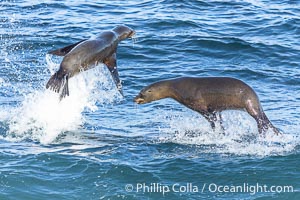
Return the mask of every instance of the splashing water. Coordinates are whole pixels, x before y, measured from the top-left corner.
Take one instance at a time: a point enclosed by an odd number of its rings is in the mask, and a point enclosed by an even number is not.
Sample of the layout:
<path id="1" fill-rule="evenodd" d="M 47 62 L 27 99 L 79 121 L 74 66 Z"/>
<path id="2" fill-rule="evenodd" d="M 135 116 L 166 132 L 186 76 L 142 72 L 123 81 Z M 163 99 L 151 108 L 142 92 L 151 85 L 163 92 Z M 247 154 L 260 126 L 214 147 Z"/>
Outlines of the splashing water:
<path id="1" fill-rule="evenodd" d="M 70 95 L 59 102 L 59 94 L 49 90 L 43 89 L 34 91 L 26 95 L 20 106 L 12 109 L 1 115 L 7 115 L 9 123 L 8 132 L 6 139 L 15 140 L 20 140 L 29 139 L 38 141 L 44 144 L 48 144 L 54 141 L 59 134 L 69 131 L 76 131 L 84 124 L 85 120 L 83 113 L 85 110 L 94 111 L 98 110 L 97 103 L 103 104 L 107 103 L 111 103 L 122 98 L 118 91 L 117 91 L 108 71 L 103 65 L 99 65 L 99 66 L 79 74 L 69 80 Z M 57 69 L 57 64 L 53 63 L 49 54 L 46 59 L 49 69 L 52 73 Z"/>
<path id="2" fill-rule="evenodd" d="M 300 143 L 300 139 L 297 134 L 287 133 L 280 135 L 275 135 L 272 131 L 268 130 L 265 135 L 258 135 L 257 126 L 255 121 L 245 113 L 241 111 L 229 111 L 223 112 L 223 123 L 225 127 L 225 134 L 221 133 L 220 127 L 216 127 L 216 131 L 214 132 L 207 121 L 198 114 L 192 113 L 185 115 L 181 113 L 177 115 L 174 111 L 171 113 L 166 113 L 165 117 L 162 120 L 167 126 L 160 128 L 160 135 L 159 142 L 169 142 L 183 144 L 194 145 L 198 146 L 198 150 L 204 153 L 217 153 L 241 155 L 268 156 L 273 155 L 281 155 L 294 150 Z"/>

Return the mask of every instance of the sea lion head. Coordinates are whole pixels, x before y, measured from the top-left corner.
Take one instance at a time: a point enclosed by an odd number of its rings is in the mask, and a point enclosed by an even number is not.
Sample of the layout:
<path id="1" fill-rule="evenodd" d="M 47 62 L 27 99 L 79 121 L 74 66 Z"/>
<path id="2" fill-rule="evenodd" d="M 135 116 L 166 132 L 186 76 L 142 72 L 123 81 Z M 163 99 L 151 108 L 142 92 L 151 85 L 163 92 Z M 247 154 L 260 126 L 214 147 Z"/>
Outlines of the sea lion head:
<path id="1" fill-rule="evenodd" d="M 128 38 L 132 38 L 135 34 L 135 31 L 132 29 L 124 25 L 119 25 L 117 26 L 112 30 L 118 34 L 118 36 L 119 40 L 123 40 Z"/>
<path id="2" fill-rule="evenodd" d="M 163 82 L 158 82 L 148 86 L 141 90 L 139 94 L 134 98 L 134 102 L 138 104 L 143 104 L 147 103 L 161 99 L 165 98 L 170 97 L 169 92 L 170 94 L 170 90 L 168 89 L 168 85 Z"/>

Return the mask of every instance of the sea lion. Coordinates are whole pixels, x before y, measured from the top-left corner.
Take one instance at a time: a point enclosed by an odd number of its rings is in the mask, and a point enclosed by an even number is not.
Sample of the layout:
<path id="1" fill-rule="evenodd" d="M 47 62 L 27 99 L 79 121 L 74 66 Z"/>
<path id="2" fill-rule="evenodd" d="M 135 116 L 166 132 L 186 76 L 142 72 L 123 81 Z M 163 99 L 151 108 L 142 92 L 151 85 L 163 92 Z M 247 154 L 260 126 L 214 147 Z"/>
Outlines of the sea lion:
<path id="1" fill-rule="evenodd" d="M 57 93 L 61 92 L 60 99 L 64 98 L 65 96 L 69 95 L 68 83 L 68 79 L 83 71 L 90 69 L 94 67 L 99 63 L 103 63 L 107 66 L 120 93 L 122 94 L 122 87 L 121 82 L 119 78 L 117 67 L 116 58 L 116 54 L 118 43 L 124 39 L 133 37 L 135 35 L 135 31 L 128 27 L 124 25 L 120 25 L 109 31 L 105 31 L 100 34 L 95 38 L 91 38 L 86 40 L 83 40 L 71 45 L 52 51 L 47 53 L 60 56 L 64 56 L 59 69 L 49 80 L 46 86 L 47 90 L 49 88 Z"/>
<path id="2" fill-rule="evenodd" d="M 212 129 L 215 129 L 215 123 L 217 120 L 216 114 L 219 113 L 221 126 L 224 130 L 222 123 L 221 112 L 225 110 L 235 109 L 247 111 L 256 121 L 257 123 L 259 133 L 266 132 L 268 128 L 272 128 L 276 135 L 280 133 L 278 129 L 273 126 L 265 114 L 263 110 L 257 95 L 253 89 L 248 85 L 240 80 L 234 78 L 224 77 L 203 77 L 201 78 L 185 77 L 183 78 L 178 78 L 169 80 L 165 80 L 154 83 L 142 89 L 138 95 L 134 99 L 135 102 L 139 104 L 143 104 L 158 100 L 165 98 L 171 98 L 191 109 L 198 112 L 208 120 L 211 125 Z"/>

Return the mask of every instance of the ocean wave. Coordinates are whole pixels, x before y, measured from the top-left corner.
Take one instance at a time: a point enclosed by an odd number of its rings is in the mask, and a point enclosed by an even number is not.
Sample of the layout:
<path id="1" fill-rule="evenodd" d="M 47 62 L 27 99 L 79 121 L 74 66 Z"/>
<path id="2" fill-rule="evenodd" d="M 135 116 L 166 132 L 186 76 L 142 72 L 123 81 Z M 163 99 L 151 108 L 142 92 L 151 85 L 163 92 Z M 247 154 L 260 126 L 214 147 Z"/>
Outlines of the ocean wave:
<path id="1" fill-rule="evenodd" d="M 191 113 L 189 116 L 182 114 L 174 115 L 174 110 L 170 116 L 165 117 L 165 127 L 161 127 L 159 141 L 163 143 L 170 142 L 178 144 L 193 145 L 197 145 L 198 151 L 196 152 L 210 153 L 231 154 L 241 156 L 246 155 L 263 157 L 277 155 L 284 155 L 293 153 L 300 144 L 300 139 L 297 134 L 297 131 L 292 133 L 289 131 L 280 135 L 275 135 L 272 131 L 268 131 L 265 135 L 259 135 L 257 131 L 257 126 L 254 120 L 246 114 L 239 111 L 229 111 L 223 112 L 224 125 L 225 129 L 225 134 L 222 134 L 220 127 L 216 127 L 216 131 L 212 131 L 208 122 L 201 117 Z"/>
<path id="2" fill-rule="evenodd" d="M 6 116 L 6 120 L 9 126 L 6 136 L 7 139 L 13 140 L 17 140 L 31 139 L 35 141 L 39 141 L 44 144 L 48 144 L 55 140 L 58 135 L 67 131 L 76 131 L 83 125 L 84 121 L 83 111 L 86 109 L 93 111 L 98 109 L 95 103 L 107 103 L 116 101 L 120 98 L 117 91 L 109 78 L 109 74 L 105 68 L 97 66 L 96 68 L 80 74 L 69 81 L 70 91 L 71 95 L 60 102 L 57 94 L 52 91 L 43 89 L 35 90 L 24 94 L 24 100 L 16 107 L 7 108 Z M 58 66 L 48 59 L 50 71 L 53 71 L 53 68 Z"/>

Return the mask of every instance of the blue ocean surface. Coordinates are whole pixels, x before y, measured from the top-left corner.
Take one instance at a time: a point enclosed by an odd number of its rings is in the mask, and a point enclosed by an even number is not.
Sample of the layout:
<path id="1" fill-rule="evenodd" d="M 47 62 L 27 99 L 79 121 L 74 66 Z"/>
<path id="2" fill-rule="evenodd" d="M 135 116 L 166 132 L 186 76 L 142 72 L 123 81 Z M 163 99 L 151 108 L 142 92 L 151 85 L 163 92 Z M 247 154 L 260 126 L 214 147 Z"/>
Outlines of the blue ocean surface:
<path id="1" fill-rule="evenodd" d="M 300 200 L 300 16 L 300 0 L 159 0 L 155 1 L 145 0 L 110 1 L 72 0 L 65 1 L 47 0 L 0 0 L 0 199 L 6 200 L 109 199 L 247 199 L 252 200 L 279 199 Z M 225 134 L 212 130 L 208 122 L 199 114 L 171 99 L 165 99 L 143 105 L 136 105 L 132 100 L 142 88 L 156 81 L 185 76 L 201 77 L 208 76 L 225 76 L 239 78 L 254 88 L 260 99 L 263 108 L 270 121 L 284 133 L 277 136 L 271 131 L 259 136 L 255 120 L 244 111 L 223 111 Z M 123 85 L 124 98 L 119 94 L 106 67 L 101 64 L 70 79 L 70 96 L 59 102 L 57 93 L 45 88 L 48 79 L 59 67 L 62 57 L 48 55 L 48 51 L 63 47 L 94 36 L 105 30 L 110 30 L 121 23 L 136 30 L 136 38 L 122 41 L 118 46 L 117 59 L 119 72 Z"/>

